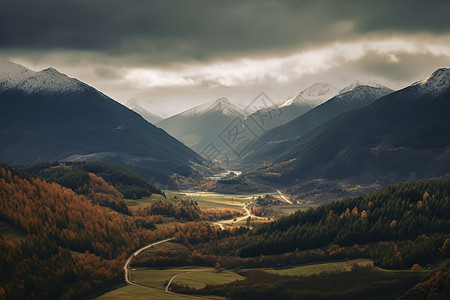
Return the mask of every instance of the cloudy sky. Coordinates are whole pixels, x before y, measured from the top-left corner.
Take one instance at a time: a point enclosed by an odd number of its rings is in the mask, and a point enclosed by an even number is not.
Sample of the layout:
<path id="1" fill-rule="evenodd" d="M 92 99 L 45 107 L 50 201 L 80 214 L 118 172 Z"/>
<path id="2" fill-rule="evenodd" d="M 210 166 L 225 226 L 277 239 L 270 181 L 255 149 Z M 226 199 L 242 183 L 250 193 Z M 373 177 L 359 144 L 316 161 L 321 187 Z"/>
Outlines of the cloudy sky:
<path id="1" fill-rule="evenodd" d="M 393 88 L 400 88 L 428 76 L 438 67 L 450 67 L 450 1 L 381 1 L 337 1 L 333 0 L 289 1 L 242 1 L 225 1 L 205 0 L 201 1 L 105 0 L 43 0 L 39 1 L 1 0 L 0 5 L 0 56 L 36 70 L 51 66 L 70 76 L 86 82 L 122 103 L 135 98 L 145 107 L 157 114 L 167 116 L 199 104 L 224 96 L 244 106 L 263 90 L 274 100 L 288 96 L 315 82 L 328 82 L 341 87 L 355 80 L 377 82 Z"/>

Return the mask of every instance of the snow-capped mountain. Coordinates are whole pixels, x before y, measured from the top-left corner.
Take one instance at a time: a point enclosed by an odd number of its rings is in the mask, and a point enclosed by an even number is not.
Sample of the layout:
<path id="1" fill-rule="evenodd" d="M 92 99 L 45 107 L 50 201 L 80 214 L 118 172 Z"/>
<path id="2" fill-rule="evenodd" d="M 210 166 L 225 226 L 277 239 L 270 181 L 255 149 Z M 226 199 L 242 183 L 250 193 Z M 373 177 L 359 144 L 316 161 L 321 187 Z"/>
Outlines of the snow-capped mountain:
<path id="1" fill-rule="evenodd" d="M 223 97 L 218 99 L 198 106 L 158 122 L 157 125 L 171 134 L 202 155 L 207 146 L 213 143 L 216 148 L 220 150 L 221 153 L 230 150 L 223 142 L 220 138 L 220 134 L 231 124 L 238 119 L 239 126 L 243 126 L 242 122 L 245 117 L 241 109 L 232 103 L 226 98 Z"/>
<path id="2" fill-rule="evenodd" d="M 338 103 L 341 105 L 350 105 L 349 108 L 354 109 L 369 105 L 374 101 L 394 91 L 393 90 L 385 86 L 378 84 L 371 85 L 365 84 L 352 84 L 351 86 L 343 88 L 340 93 L 328 101 L 324 103 Z"/>
<path id="3" fill-rule="evenodd" d="M 162 120 L 163 120 L 163 118 L 157 115 L 152 113 L 140 105 L 138 103 L 136 100 L 132 99 L 126 103 L 126 106 L 130 109 L 142 116 L 144 119 L 150 123 L 154 124 Z"/>
<path id="4" fill-rule="evenodd" d="M 16 86 L 23 81 L 29 77 L 37 73 L 23 66 L 4 60 L 0 60 L 0 92 Z"/>
<path id="5" fill-rule="evenodd" d="M 59 72 L 53 68 L 50 68 L 37 72 L 28 77 L 22 82 L 18 84 L 15 88 L 29 94 L 34 93 L 50 93 L 54 94 L 61 93 L 71 93 L 76 91 L 80 91 L 84 90 L 88 88 L 88 86 L 76 79 L 68 77 L 68 76 Z"/>
<path id="6" fill-rule="evenodd" d="M 329 191 L 339 191 L 342 186 L 373 185 L 383 186 L 398 182 L 444 176 L 450 174 L 450 117 L 450 69 L 439 69 L 429 77 L 398 91 L 390 93 L 359 109 L 354 109 L 338 115 L 298 136 L 297 132 L 319 117 L 317 113 L 332 104 L 360 103 L 359 97 L 343 101 L 348 95 L 361 92 L 369 87 L 359 86 L 346 93 L 340 95 L 286 125 L 297 125 L 292 127 L 291 136 L 283 140 L 275 134 L 276 140 L 267 139 L 246 156 L 248 163 L 259 165 L 269 160 L 274 164 L 254 171 L 260 174 L 275 172 L 282 174 L 276 179 L 306 194 L 310 193 L 316 185 L 311 183 L 323 182 Z M 287 132 L 287 128 L 279 127 L 277 132 Z M 327 193 L 326 200 L 331 197 Z"/>
<path id="7" fill-rule="evenodd" d="M 319 105 L 329 99 L 330 99 L 339 93 L 339 89 L 329 84 L 325 83 L 316 83 L 301 91 L 295 95 L 281 100 L 275 104 L 278 107 L 283 107 L 291 105 L 300 105 L 307 104 L 313 106 Z"/>
<path id="8" fill-rule="evenodd" d="M 378 87 L 385 87 L 375 82 L 368 82 L 356 80 L 349 84 L 344 87 L 345 88 L 340 89 L 338 94 L 342 94 L 350 91 L 359 86 L 363 86 Z"/>
<path id="9" fill-rule="evenodd" d="M 207 113 L 218 112 L 230 116 L 243 116 L 244 112 L 238 107 L 232 103 L 225 97 L 221 97 L 221 98 L 195 107 L 191 109 L 185 111 L 177 115 L 190 116 L 201 115 Z"/>
<path id="10" fill-rule="evenodd" d="M 356 86 L 352 84 L 351 88 L 347 88 L 348 91 L 339 94 L 322 104 L 314 108 L 293 120 L 285 124 L 268 131 L 264 134 L 247 149 L 253 153 L 245 159 L 251 160 L 255 157 L 268 157 L 269 148 L 283 140 L 296 138 L 325 123 L 345 112 L 361 108 L 371 104 L 378 99 L 394 91 L 386 87 L 374 87 L 363 85 Z"/>
<path id="11" fill-rule="evenodd" d="M 0 77 L 3 89 L 0 93 L 0 160 L 12 164 L 24 164 L 51 161 L 78 160 L 88 160 L 93 159 L 111 161 L 132 169 L 144 177 L 166 183 L 171 172 L 187 172 L 192 161 L 201 162 L 200 158 L 196 153 L 162 130 L 149 123 L 132 111 L 88 85 L 78 80 L 67 76 L 51 68 L 38 72 L 34 72 L 16 64 L 1 63 L 7 67 L 0 69 Z"/>
<path id="12" fill-rule="evenodd" d="M 448 89 L 450 86 L 450 68 L 440 68 L 434 72 L 431 76 L 421 81 L 415 83 L 411 86 L 417 89 L 415 92 L 419 95 L 432 94 L 437 95 Z"/>
<path id="13" fill-rule="evenodd" d="M 59 72 L 55 68 L 50 68 L 37 72 L 31 70 L 23 66 L 7 61 L 0 61 L 0 91 L 4 91 L 13 88 L 29 94 L 32 93 L 69 93 L 83 90 L 88 88 L 88 86 L 77 79 L 71 78 L 66 75 Z"/>
<path id="14" fill-rule="evenodd" d="M 257 110 L 249 115 L 248 119 L 257 122 L 263 120 L 263 122 L 259 122 L 263 131 L 267 131 L 279 126 L 285 124 L 302 115 L 322 103 L 338 94 L 339 89 L 327 83 L 317 83 L 308 87 L 296 94 L 287 98 L 281 100 L 272 105 Z"/>

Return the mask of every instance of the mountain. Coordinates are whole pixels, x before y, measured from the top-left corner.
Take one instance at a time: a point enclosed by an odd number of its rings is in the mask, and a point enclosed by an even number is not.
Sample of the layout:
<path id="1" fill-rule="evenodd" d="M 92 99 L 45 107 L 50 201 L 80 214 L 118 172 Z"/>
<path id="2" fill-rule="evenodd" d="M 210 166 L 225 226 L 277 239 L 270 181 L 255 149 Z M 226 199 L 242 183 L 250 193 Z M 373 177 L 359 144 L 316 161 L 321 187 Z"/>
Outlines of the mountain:
<path id="1" fill-rule="evenodd" d="M 338 89 L 326 83 L 317 83 L 291 97 L 272 104 L 269 99 L 256 100 L 244 111 L 233 104 L 225 97 L 196 107 L 161 121 L 156 124 L 202 155 L 206 157 L 216 150 L 214 157 L 208 157 L 212 160 L 217 157 L 225 159 L 225 167 L 237 160 L 247 151 L 247 147 L 266 131 L 278 125 L 283 124 L 308 111 L 338 93 Z"/>
<path id="2" fill-rule="evenodd" d="M 250 114 L 247 119 L 262 120 L 262 124 L 265 131 L 266 131 L 289 122 L 294 119 L 300 116 L 338 94 L 339 89 L 327 83 L 316 83 L 306 88 L 293 96 L 281 100 L 269 106 L 261 108 Z"/>
<path id="3" fill-rule="evenodd" d="M 350 91 L 359 86 L 368 86 L 381 88 L 384 87 L 384 86 L 377 83 L 378 82 L 370 81 L 361 81 L 358 80 L 354 81 L 350 84 L 346 86 L 339 91 L 339 94 L 342 94 L 346 92 Z"/>
<path id="4" fill-rule="evenodd" d="M 205 151 L 212 142 L 221 152 L 230 151 L 221 139 L 225 129 L 235 122 L 241 127 L 244 114 L 241 109 L 234 105 L 226 98 L 220 98 L 216 100 L 193 108 L 186 111 L 163 120 L 156 124 L 165 130 L 199 153 L 205 156 Z"/>
<path id="5" fill-rule="evenodd" d="M 13 87 L 22 82 L 34 73 L 34 72 L 27 68 L 23 66 L 11 63 L 11 62 L 0 59 L 0 92 L 2 92 L 12 87 Z"/>
<path id="6" fill-rule="evenodd" d="M 196 153 L 162 130 L 145 121 L 141 116 L 79 80 L 67 76 L 51 68 L 38 72 L 31 71 L 19 65 L 8 62 L 2 62 L 8 72 L 1 72 L 1 85 L 3 89 L 0 93 L 0 145 L 0 160 L 12 164 L 25 164 L 49 161 L 99 160 L 114 162 L 131 169 L 146 178 L 158 182 L 166 183 L 168 175 L 174 172 L 188 173 L 191 160 L 195 162 L 201 159 Z"/>
<path id="7" fill-rule="evenodd" d="M 138 104 L 139 103 L 135 100 L 133 99 L 129 101 L 126 104 L 127 107 L 140 115 L 146 120 L 150 123 L 154 124 L 162 120 L 163 120 L 163 118 L 159 116 L 152 113 Z"/>
<path id="8" fill-rule="evenodd" d="M 314 128 L 329 121 L 335 117 L 345 112 L 367 106 L 383 96 L 393 92 L 391 89 L 384 87 L 377 87 L 358 85 L 352 85 L 343 89 L 340 94 L 291 121 L 285 124 L 268 131 L 253 143 L 248 149 L 249 152 L 244 161 L 250 162 L 258 159 L 270 157 L 272 152 L 276 154 L 283 151 L 282 149 L 277 149 L 279 142 L 284 140 L 298 137 L 304 134 Z"/>
<path id="9" fill-rule="evenodd" d="M 348 191 L 358 185 L 367 186 L 373 185 L 382 186 L 395 182 L 420 178 L 428 178 L 450 174 L 450 117 L 450 69 L 439 69 L 428 78 L 396 92 L 386 95 L 368 106 L 342 114 L 299 137 L 281 142 L 273 149 L 272 164 L 267 167 L 261 167 L 253 171 L 257 176 L 293 185 L 297 192 L 316 190 L 319 185 L 328 185 L 328 191 Z M 270 174 L 277 174 L 277 176 L 266 176 Z"/>

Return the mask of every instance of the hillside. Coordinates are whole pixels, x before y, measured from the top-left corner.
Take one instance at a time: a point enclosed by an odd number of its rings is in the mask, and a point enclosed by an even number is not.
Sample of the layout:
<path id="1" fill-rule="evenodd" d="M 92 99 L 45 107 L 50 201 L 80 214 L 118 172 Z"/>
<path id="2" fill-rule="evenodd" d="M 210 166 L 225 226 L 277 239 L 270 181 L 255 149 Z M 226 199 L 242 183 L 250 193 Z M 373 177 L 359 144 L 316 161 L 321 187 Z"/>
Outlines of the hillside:
<path id="1" fill-rule="evenodd" d="M 113 186 L 126 198 L 131 199 L 138 199 L 150 196 L 154 193 L 157 194 L 162 194 L 162 191 L 154 185 L 138 175 L 127 169 L 115 164 L 104 162 L 97 162 L 68 162 L 63 164 L 55 163 L 43 163 L 32 165 L 26 165 L 19 168 L 33 176 L 44 178 L 45 180 L 55 182 L 64 186 L 70 188 L 76 192 L 87 184 L 89 180 L 87 174 L 92 173 L 104 179 L 109 184 Z"/>
<path id="2" fill-rule="evenodd" d="M 253 229 L 237 231 L 233 236 L 203 244 L 196 249 L 205 255 L 225 256 L 230 254 L 230 258 L 220 261 L 221 265 L 243 264 L 249 266 L 259 259 L 260 266 L 269 265 L 276 262 L 280 265 L 348 258 L 371 257 L 376 265 L 386 268 L 409 268 L 416 263 L 424 265 L 441 258 L 448 258 L 450 254 L 446 240 L 450 239 L 450 221 L 448 217 L 450 213 L 450 178 L 442 178 L 419 181 L 394 185 L 363 196 L 348 198 L 322 205 L 316 208 L 297 212 L 273 222 L 257 226 Z M 261 260 L 260 255 L 268 255 Z M 397 248 L 398 253 L 391 250 Z M 292 257 L 284 254 L 291 253 Z"/>
<path id="3" fill-rule="evenodd" d="M 12 164 L 26 164 L 50 161 L 70 161 L 99 160 L 113 162 L 129 168 L 146 178 L 161 183 L 167 183 L 169 175 L 174 172 L 189 173 L 190 161 L 198 162 L 202 159 L 194 152 L 162 130 L 147 122 L 142 117 L 86 84 L 60 73 L 54 69 L 47 69 L 39 72 L 25 71 L 23 66 L 9 63 L 8 76 L 1 76 L 3 89 L 0 93 L 0 128 L 0 142 L 3 146 L 0 150 L 0 160 Z"/>
<path id="4" fill-rule="evenodd" d="M 197 242 L 190 256 L 183 251 L 174 251 L 169 254 L 174 265 L 221 266 L 247 278 L 238 282 L 208 285 L 202 288 L 194 288 L 175 284 L 172 289 L 177 292 L 201 295 L 219 295 L 239 300 L 243 296 L 251 298 L 267 298 L 282 295 L 283 299 L 327 299 L 339 295 L 338 299 L 358 298 L 365 299 L 396 298 L 415 286 L 407 295 L 422 294 L 432 292 L 435 297 L 442 297 L 448 290 L 442 288 L 447 277 L 440 278 L 427 270 L 426 265 L 440 267 L 450 259 L 450 178 L 441 178 L 398 184 L 363 196 L 344 199 L 282 217 L 276 221 L 249 228 L 242 227 L 234 231 L 225 231 L 215 239 Z M 349 270 L 325 271 L 322 267 L 332 262 L 354 264 Z M 157 266 L 157 262 L 149 258 L 140 265 L 144 267 Z M 304 274 L 297 270 L 307 268 L 315 270 L 315 275 Z M 369 265 L 359 266 L 356 259 L 364 259 Z M 425 280 L 425 284 L 420 284 L 421 279 Z M 430 279 L 423 279 L 430 274 Z"/>
<path id="5" fill-rule="evenodd" d="M 131 215 L 124 215 L 102 207 L 92 199 L 92 193 L 81 195 L 56 183 L 50 183 L 4 164 L 0 164 L 0 219 L 2 224 L 0 234 L 0 299 L 36 299 L 63 298 L 68 299 L 89 298 L 102 291 L 113 287 L 123 281 L 123 265 L 127 256 L 143 245 L 172 236 L 189 243 L 196 239 L 207 240 L 216 236 L 217 231 L 203 223 L 189 223 L 184 226 L 169 226 L 156 230 L 155 222 L 164 220 L 163 215 L 182 220 L 205 220 L 218 218 L 218 213 L 207 213 L 189 201 L 171 202 L 157 202 L 135 209 Z M 102 178 L 90 173 L 101 188 L 108 188 L 110 193 L 103 193 L 102 197 L 112 202 L 116 196 Z M 11 228 L 20 233 L 11 239 Z M 95 190 L 95 195 L 102 191 Z M 3 234 L 4 229 L 9 232 Z"/>
<path id="6" fill-rule="evenodd" d="M 1 207 L 0 218 L 24 231 L 28 235 L 22 243 L 13 243 L 0 237 L 0 263 L 2 275 L 0 281 L 0 287 L 9 299 L 29 299 L 58 298 L 64 296 L 72 298 L 77 297 L 102 284 L 117 282 L 120 275 L 122 265 L 120 256 L 127 253 L 130 248 L 138 247 L 145 241 L 141 236 L 143 232 L 131 222 L 119 215 L 107 212 L 96 205 L 91 204 L 90 200 L 56 184 L 40 180 L 2 164 L 0 168 L 0 195 Z M 71 250 L 80 252 L 76 255 L 72 255 Z M 147 239 L 153 239 L 149 230 Z M 128 232 L 123 228 L 130 228 Z"/>
<path id="7" fill-rule="evenodd" d="M 329 244 L 337 244 L 341 246 L 351 246 L 355 244 L 365 244 L 382 241 L 392 241 L 413 240 L 422 235 L 430 236 L 436 233 L 441 233 L 449 237 L 450 221 L 448 217 L 450 213 L 450 179 L 446 178 L 413 182 L 396 185 L 360 197 L 350 198 L 320 206 L 319 208 L 296 213 L 272 223 L 258 227 L 251 235 L 258 241 L 243 248 L 241 252 L 243 256 L 251 255 L 283 253 L 292 251 L 323 247 Z M 377 261 L 380 265 L 391 267 L 410 267 L 416 262 L 420 264 L 429 263 L 430 256 L 438 255 L 436 251 L 428 253 L 417 253 L 409 252 L 405 250 L 402 261 L 392 262 L 385 260 Z M 440 245 L 444 244 L 445 238 Z"/>

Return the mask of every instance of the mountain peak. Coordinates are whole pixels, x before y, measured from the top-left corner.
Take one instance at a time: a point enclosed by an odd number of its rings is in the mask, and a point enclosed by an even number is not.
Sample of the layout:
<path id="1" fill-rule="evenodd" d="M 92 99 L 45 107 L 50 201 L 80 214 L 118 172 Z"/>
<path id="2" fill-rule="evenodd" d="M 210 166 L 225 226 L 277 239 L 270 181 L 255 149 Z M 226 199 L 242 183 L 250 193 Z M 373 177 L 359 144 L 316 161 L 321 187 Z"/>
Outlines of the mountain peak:
<path id="1" fill-rule="evenodd" d="M 76 79 L 69 77 L 53 68 L 48 68 L 41 71 L 35 73 L 28 77 L 24 81 L 17 85 L 17 88 L 27 93 L 68 93 L 83 90 L 88 86 L 81 82 Z"/>
<path id="2" fill-rule="evenodd" d="M 221 97 L 214 101 L 212 105 L 206 110 L 209 111 L 213 111 L 220 112 L 226 115 L 234 115 L 238 116 L 239 115 L 243 115 L 243 112 L 227 98 L 225 97 Z"/>
<path id="3" fill-rule="evenodd" d="M 433 71 L 432 77 L 443 76 L 448 76 L 446 77 L 450 76 L 450 68 L 441 68 L 437 69 L 434 73 Z"/>
<path id="4" fill-rule="evenodd" d="M 387 87 L 375 82 L 363 82 L 356 80 L 354 82 L 347 86 L 343 88 L 339 91 L 339 94 L 342 94 L 353 90 L 358 87 L 362 86 L 366 86 L 371 87 L 389 89 Z"/>
<path id="5" fill-rule="evenodd" d="M 215 100 L 198 106 L 181 113 L 180 115 L 197 115 L 210 112 L 219 112 L 225 114 L 225 115 L 240 116 L 244 115 L 242 111 L 235 105 L 225 97 L 222 97 Z"/>
<path id="6" fill-rule="evenodd" d="M 393 92 L 393 90 L 385 86 L 379 85 L 377 84 L 376 86 L 361 84 L 356 84 L 354 87 L 352 83 L 352 85 L 346 88 L 342 89 L 338 95 L 329 101 L 351 104 L 352 103 L 359 103 L 367 105 L 371 103 L 377 99 L 382 97 L 388 94 Z"/>
<path id="7" fill-rule="evenodd" d="M 64 74 L 53 68 L 47 68 L 38 72 L 33 71 L 19 64 L 4 60 L 0 60 L 0 92 L 13 88 L 19 90 L 28 94 L 33 93 L 65 93 L 83 90 L 89 86 L 73 78 L 71 78 Z"/>
<path id="8" fill-rule="evenodd" d="M 431 76 L 421 81 L 415 83 L 411 86 L 415 86 L 421 88 L 421 94 L 428 94 L 426 93 L 438 94 L 450 88 L 450 68 L 440 68 L 433 72 Z"/>
<path id="9" fill-rule="evenodd" d="M 54 68 L 50 67 L 45 69 L 39 72 L 41 73 L 50 74 L 56 76 L 66 76 L 66 75 L 61 73 Z"/>
<path id="10" fill-rule="evenodd" d="M 299 93 L 298 96 L 302 97 L 302 98 L 307 101 L 304 101 L 312 104 L 318 105 L 331 98 L 336 95 L 337 95 L 338 91 L 338 89 L 330 84 L 326 83 L 316 83 L 306 88 Z"/>
<path id="11" fill-rule="evenodd" d="M 338 89 L 330 84 L 326 83 L 316 83 L 310 86 L 309 86 L 301 91 L 295 95 L 281 101 L 277 104 L 281 107 L 292 105 L 302 105 L 304 104 L 316 106 L 319 105 L 337 95 L 339 91 Z"/>
<path id="12" fill-rule="evenodd" d="M 35 72 L 21 65 L 5 60 L 0 60 L 0 92 L 4 91 L 17 85 L 22 82 L 27 78 L 35 73 Z"/>
<path id="13" fill-rule="evenodd" d="M 214 101 L 213 106 L 212 104 L 211 109 L 215 109 L 222 110 L 232 106 L 234 105 L 225 97 L 222 97 Z"/>

